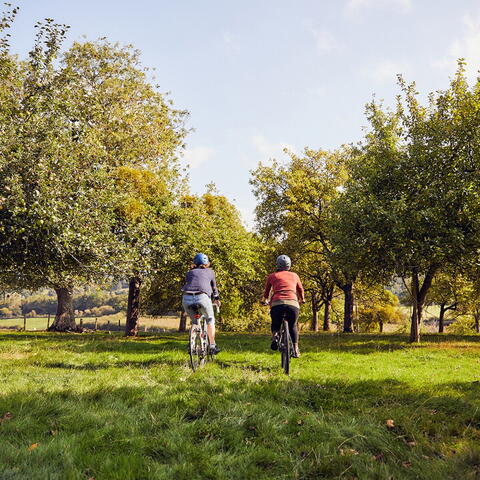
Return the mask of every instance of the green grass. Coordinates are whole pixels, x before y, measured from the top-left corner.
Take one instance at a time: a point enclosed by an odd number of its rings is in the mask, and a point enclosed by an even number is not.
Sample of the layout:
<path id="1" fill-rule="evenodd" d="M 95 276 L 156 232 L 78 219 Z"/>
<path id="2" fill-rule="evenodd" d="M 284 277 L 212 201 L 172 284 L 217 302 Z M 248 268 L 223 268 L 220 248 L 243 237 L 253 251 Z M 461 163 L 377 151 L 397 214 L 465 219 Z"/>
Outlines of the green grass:
<path id="1" fill-rule="evenodd" d="M 148 329 L 153 329 L 169 331 L 177 331 L 179 323 L 179 318 L 170 316 L 154 317 L 147 316 L 139 318 L 139 330 L 144 331 L 145 327 Z M 125 325 L 126 316 L 125 312 L 120 312 L 115 314 L 102 316 L 97 318 L 97 324 L 99 329 L 107 330 L 108 328 L 117 329 L 120 320 L 120 327 L 124 329 Z M 46 316 L 39 317 L 26 317 L 26 331 L 41 331 L 46 330 L 48 320 Z M 14 329 L 23 330 L 24 325 L 24 321 L 23 317 L 14 317 L 12 318 L 0 318 L 0 330 L 5 329 Z M 78 317 L 76 320 L 78 326 L 80 323 L 80 318 L 82 318 L 84 326 L 93 330 L 95 322 L 95 317 Z M 50 319 L 50 325 L 54 320 L 54 314 Z"/>
<path id="2" fill-rule="evenodd" d="M 409 346 L 402 335 L 303 335 L 301 359 L 294 361 L 290 379 L 280 372 L 278 353 L 269 351 L 267 335 L 225 334 L 218 336 L 223 350 L 216 362 L 193 374 L 187 363 L 186 336 L 177 334 L 143 336 L 136 340 L 105 334 L 62 335 L 58 334 L 1 332 L 0 337 L 0 419 L 8 411 L 13 416 L 0 422 L 0 479 L 10 479 L 123 479 L 348 479 L 480 479 L 480 337 L 425 336 L 422 346 Z M 388 419 L 393 419 L 394 428 L 386 428 Z"/>

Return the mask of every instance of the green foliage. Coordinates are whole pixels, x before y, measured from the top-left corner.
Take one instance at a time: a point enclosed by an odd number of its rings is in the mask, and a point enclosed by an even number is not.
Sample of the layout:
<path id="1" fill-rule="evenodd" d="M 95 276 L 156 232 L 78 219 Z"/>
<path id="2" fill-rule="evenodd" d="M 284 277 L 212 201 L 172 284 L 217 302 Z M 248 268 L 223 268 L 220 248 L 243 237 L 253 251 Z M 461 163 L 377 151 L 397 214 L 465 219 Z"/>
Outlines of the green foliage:
<path id="1" fill-rule="evenodd" d="M 471 335 L 476 331 L 474 330 L 475 326 L 474 321 L 471 316 L 467 315 L 458 315 L 455 319 L 451 324 L 446 327 L 446 332 L 450 334 L 459 335 Z"/>
<path id="2" fill-rule="evenodd" d="M 167 222 L 164 234 L 169 242 L 165 247 L 156 251 L 156 276 L 149 287 L 145 299 L 146 308 L 149 313 L 156 314 L 175 309 L 180 309 L 181 292 L 186 272 L 190 267 L 194 254 L 201 251 L 208 255 L 215 270 L 222 303 L 222 325 L 229 330 L 235 325 L 242 325 L 242 319 L 247 317 L 254 303 L 260 297 L 265 273 L 263 269 L 263 256 L 266 248 L 255 235 L 247 231 L 242 224 L 238 210 L 223 196 L 210 192 L 200 197 L 190 195 L 182 197 L 180 207 L 173 211 Z"/>
<path id="3" fill-rule="evenodd" d="M 125 184 L 125 171 L 129 168 L 151 169 L 150 176 L 169 178 L 174 175 L 176 150 L 183 145 L 185 112 L 174 110 L 169 100 L 151 85 L 140 63 L 138 51 L 102 40 L 95 42 L 76 43 L 63 54 L 59 54 L 66 28 L 48 20 L 39 25 L 37 39 L 28 61 L 18 62 L 5 51 L 1 60 L 5 66 L 1 71 L 3 88 L 0 92 L 0 242 L 3 254 L 0 263 L 4 283 L 21 288 L 55 287 L 103 281 L 127 273 L 140 255 L 130 255 L 133 233 L 127 238 L 128 228 L 139 219 L 129 207 L 119 183 Z M 137 191 L 142 188 L 136 181 Z"/>
<path id="4" fill-rule="evenodd" d="M 391 292 L 380 287 L 369 287 L 363 286 L 362 292 L 356 295 L 358 303 L 358 318 L 360 331 L 370 332 L 375 331 L 387 324 L 401 324 L 405 322 L 406 318 L 405 313 L 401 310 L 398 298 Z M 357 285 L 357 290 L 359 289 L 359 285 Z"/>
<path id="5" fill-rule="evenodd" d="M 348 175 L 347 166 L 351 149 L 345 148 L 331 152 L 320 150 L 316 151 L 306 148 L 302 157 L 288 152 L 291 160 L 283 165 L 276 161 L 269 166 L 261 164 L 252 173 L 251 183 L 259 203 L 256 208 L 257 225 L 261 234 L 267 238 L 277 238 L 276 252 L 287 253 L 292 257 L 295 271 L 301 276 L 306 290 L 321 302 L 331 302 L 334 294 L 334 285 L 341 286 L 353 280 L 357 274 L 344 262 L 340 262 L 337 246 L 332 240 L 331 205 L 340 194 Z"/>
<path id="6" fill-rule="evenodd" d="M 480 151 L 479 147 L 480 127 L 477 116 L 480 111 L 480 91 L 477 86 L 469 87 L 466 81 L 464 63 L 459 61 L 459 68 L 448 89 L 431 94 L 427 106 L 420 105 L 414 83 L 408 86 L 400 77 L 399 82 L 402 91 L 395 111 L 384 111 L 381 105 L 373 102 L 367 106 L 367 114 L 371 127 L 364 144 L 352 158 L 350 179 L 346 185 L 345 195 L 337 203 L 335 209 L 341 237 L 350 239 L 351 257 L 367 267 L 365 271 L 373 277 L 387 279 L 389 275 L 412 276 L 411 294 L 416 306 L 412 320 L 412 340 L 418 340 L 417 321 L 435 272 L 452 267 L 465 266 L 477 260 L 480 244 Z"/>

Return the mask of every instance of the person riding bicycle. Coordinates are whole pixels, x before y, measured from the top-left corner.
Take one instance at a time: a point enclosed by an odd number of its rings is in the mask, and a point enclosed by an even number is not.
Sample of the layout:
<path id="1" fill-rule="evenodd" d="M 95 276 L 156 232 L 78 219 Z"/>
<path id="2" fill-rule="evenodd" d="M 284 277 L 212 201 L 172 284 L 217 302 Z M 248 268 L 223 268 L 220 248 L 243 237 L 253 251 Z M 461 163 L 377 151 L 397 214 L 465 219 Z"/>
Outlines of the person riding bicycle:
<path id="1" fill-rule="evenodd" d="M 193 305 L 199 305 L 201 313 L 205 316 L 207 324 L 207 331 L 211 353 L 218 354 L 221 350 L 216 346 L 215 339 L 215 320 L 212 299 L 215 299 L 213 303 L 220 307 L 220 303 L 219 294 L 216 283 L 216 277 L 214 271 L 209 268 L 210 264 L 208 256 L 202 253 L 199 253 L 194 256 L 192 268 L 187 272 L 185 283 L 182 289 L 183 294 L 182 299 L 182 304 L 185 311 L 189 316 L 192 324 L 198 324 L 198 319 L 195 318 L 196 311 L 190 307 Z"/>
<path id="2" fill-rule="evenodd" d="M 291 259 L 286 255 L 280 255 L 276 260 L 277 271 L 267 276 L 264 294 L 262 301 L 265 304 L 270 304 L 271 325 L 272 337 L 271 350 L 278 350 L 278 335 L 284 318 L 288 322 L 290 334 L 294 348 L 293 356 L 297 359 L 300 355 L 298 341 L 298 334 L 297 323 L 300 307 L 300 303 L 304 303 L 304 290 L 299 277 L 296 273 L 290 271 L 291 265 Z"/>

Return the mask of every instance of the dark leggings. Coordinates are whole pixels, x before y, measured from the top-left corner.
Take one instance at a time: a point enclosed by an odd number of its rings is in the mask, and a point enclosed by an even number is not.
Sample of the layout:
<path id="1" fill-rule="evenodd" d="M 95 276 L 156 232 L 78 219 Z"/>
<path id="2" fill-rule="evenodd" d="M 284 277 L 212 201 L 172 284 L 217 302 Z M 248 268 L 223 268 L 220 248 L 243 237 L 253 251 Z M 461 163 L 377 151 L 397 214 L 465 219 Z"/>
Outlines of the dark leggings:
<path id="1" fill-rule="evenodd" d="M 277 305 L 272 307 L 270 311 L 271 319 L 272 319 L 271 328 L 272 333 L 279 332 L 281 327 L 282 322 L 284 319 L 288 321 L 289 329 L 291 338 L 293 343 L 298 343 L 298 338 L 297 321 L 299 313 L 299 308 L 291 305 L 284 304 L 282 305 Z"/>

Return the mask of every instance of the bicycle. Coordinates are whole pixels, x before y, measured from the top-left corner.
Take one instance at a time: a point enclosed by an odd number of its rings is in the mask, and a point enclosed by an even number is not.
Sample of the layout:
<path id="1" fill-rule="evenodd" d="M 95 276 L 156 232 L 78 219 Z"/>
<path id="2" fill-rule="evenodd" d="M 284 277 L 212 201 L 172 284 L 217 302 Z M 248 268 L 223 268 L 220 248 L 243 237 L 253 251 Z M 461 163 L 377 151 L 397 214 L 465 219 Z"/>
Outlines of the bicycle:
<path id="1" fill-rule="evenodd" d="M 291 338 L 288 325 L 288 321 L 283 318 L 279 333 L 276 336 L 278 348 L 281 354 L 281 366 L 284 370 L 287 375 L 289 375 L 290 369 L 290 360 L 294 355 L 294 351 L 293 342 Z M 262 302 L 262 305 L 267 306 L 269 305 L 268 301 L 266 302 Z"/>
<path id="2" fill-rule="evenodd" d="M 281 354 L 281 365 L 284 370 L 285 374 L 289 375 L 290 371 L 290 360 L 294 354 L 294 349 L 290 334 L 287 320 L 283 319 L 278 338 L 278 348 Z"/>
<path id="3" fill-rule="evenodd" d="M 207 328 L 206 319 L 204 315 L 200 313 L 201 305 L 197 304 L 193 304 L 189 307 L 194 311 L 194 318 L 197 319 L 197 324 L 192 324 L 190 328 L 189 337 L 189 346 L 190 364 L 193 371 L 196 371 L 198 367 L 203 367 L 207 360 L 214 361 L 215 355 L 210 348 L 210 344 L 207 332 Z"/>

